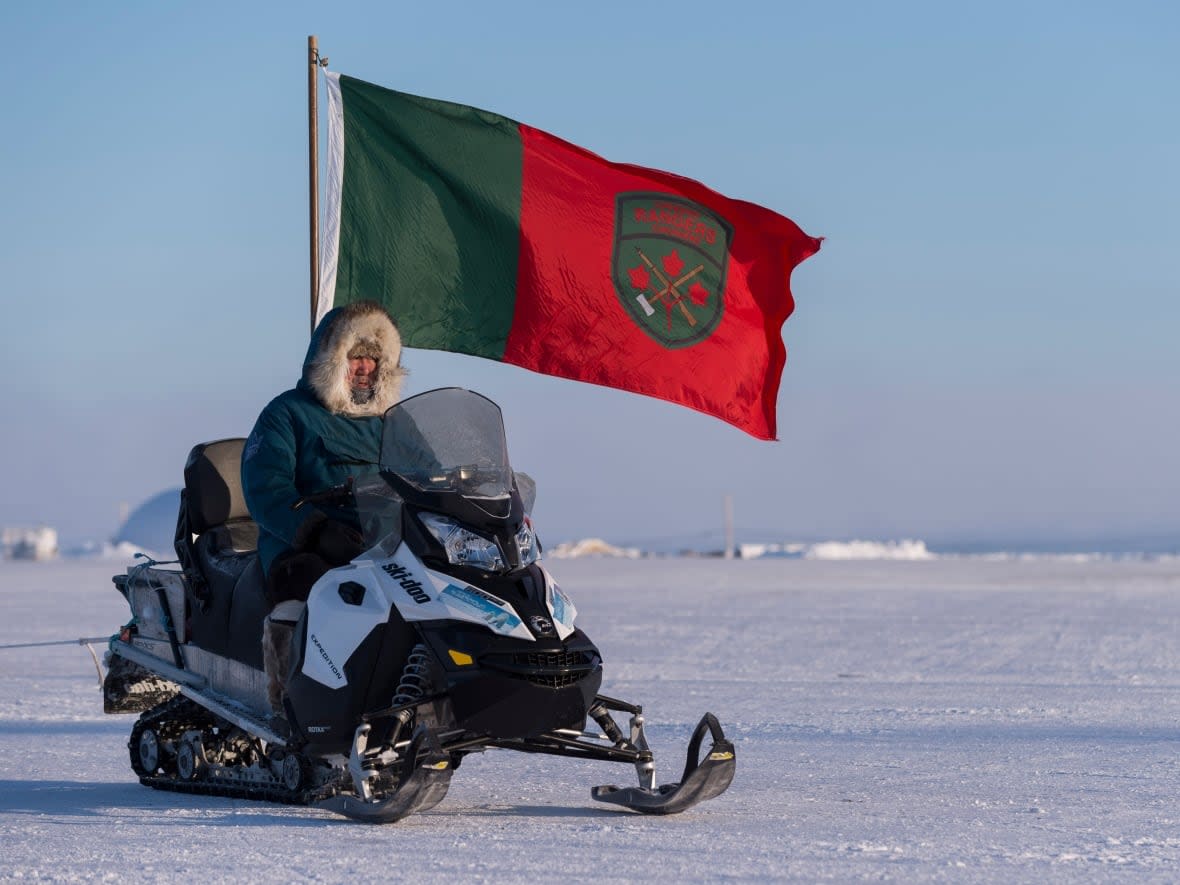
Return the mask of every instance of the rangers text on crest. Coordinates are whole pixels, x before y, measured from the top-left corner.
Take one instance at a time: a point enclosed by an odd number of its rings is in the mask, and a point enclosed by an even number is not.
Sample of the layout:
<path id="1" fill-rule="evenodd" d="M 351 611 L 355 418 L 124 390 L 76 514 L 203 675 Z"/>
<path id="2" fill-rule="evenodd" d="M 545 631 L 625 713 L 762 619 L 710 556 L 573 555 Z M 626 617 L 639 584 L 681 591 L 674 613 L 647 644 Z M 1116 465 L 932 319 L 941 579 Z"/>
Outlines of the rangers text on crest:
<path id="1" fill-rule="evenodd" d="M 711 244 L 715 243 L 717 236 L 716 228 L 702 222 L 698 213 L 681 205 L 662 202 L 657 202 L 648 207 L 637 206 L 634 210 L 634 219 L 637 223 L 651 225 L 651 233 L 677 237 L 695 243 L 705 242 Z"/>

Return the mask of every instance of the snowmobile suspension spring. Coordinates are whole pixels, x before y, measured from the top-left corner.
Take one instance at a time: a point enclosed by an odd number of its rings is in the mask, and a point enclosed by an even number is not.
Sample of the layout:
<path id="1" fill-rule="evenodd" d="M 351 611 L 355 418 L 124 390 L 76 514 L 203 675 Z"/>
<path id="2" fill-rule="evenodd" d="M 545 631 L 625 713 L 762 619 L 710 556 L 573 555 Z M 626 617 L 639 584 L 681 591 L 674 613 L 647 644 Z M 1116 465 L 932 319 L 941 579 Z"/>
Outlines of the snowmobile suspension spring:
<path id="1" fill-rule="evenodd" d="M 426 648 L 423 644 L 417 644 L 412 649 L 403 668 L 401 679 L 395 691 L 393 699 L 393 707 L 412 703 L 422 698 L 428 693 L 430 686 L 429 660 Z"/>
<path id="2" fill-rule="evenodd" d="M 618 725 L 614 721 L 606 707 L 602 703 L 597 703 L 588 710 L 590 715 L 602 728 L 607 737 L 618 746 L 624 746 L 627 742 Z"/>

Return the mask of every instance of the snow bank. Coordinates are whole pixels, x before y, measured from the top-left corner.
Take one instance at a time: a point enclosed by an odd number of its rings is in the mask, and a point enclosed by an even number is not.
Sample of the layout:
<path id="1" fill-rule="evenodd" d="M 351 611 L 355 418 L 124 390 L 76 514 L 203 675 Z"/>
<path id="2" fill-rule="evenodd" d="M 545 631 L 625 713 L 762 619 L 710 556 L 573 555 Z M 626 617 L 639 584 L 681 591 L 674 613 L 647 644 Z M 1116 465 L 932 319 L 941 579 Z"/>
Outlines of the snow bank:
<path id="1" fill-rule="evenodd" d="M 828 541 L 809 544 L 798 543 L 782 544 L 743 544 L 739 547 L 741 559 L 754 559 L 766 557 L 824 560 L 893 560 L 920 561 L 937 559 L 937 555 L 929 551 L 924 541 L 904 539 L 896 541 Z"/>
<path id="2" fill-rule="evenodd" d="M 804 555 L 804 558 L 826 560 L 900 560 L 915 561 L 936 559 L 936 555 L 928 550 L 924 541 L 904 539 L 897 541 L 865 541 L 857 540 L 846 542 L 829 541 L 812 545 Z"/>
<path id="3" fill-rule="evenodd" d="M 164 561 L 175 559 L 175 554 L 166 554 L 146 549 L 141 545 L 126 541 L 120 541 L 115 543 L 107 542 L 87 542 L 63 552 L 64 557 L 72 559 L 104 560 L 111 561 L 129 561 L 135 559 L 137 554 L 142 554 L 158 561 Z"/>
<path id="4" fill-rule="evenodd" d="M 591 538 L 573 542 L 562 542 L 555 547 L 545 552 L 547 556 L 560 559 L 577 558 L 593 556 L 599 557 L 638 558 L 642 555 L 638 549 L 617 547 L 597 538 Z"/>

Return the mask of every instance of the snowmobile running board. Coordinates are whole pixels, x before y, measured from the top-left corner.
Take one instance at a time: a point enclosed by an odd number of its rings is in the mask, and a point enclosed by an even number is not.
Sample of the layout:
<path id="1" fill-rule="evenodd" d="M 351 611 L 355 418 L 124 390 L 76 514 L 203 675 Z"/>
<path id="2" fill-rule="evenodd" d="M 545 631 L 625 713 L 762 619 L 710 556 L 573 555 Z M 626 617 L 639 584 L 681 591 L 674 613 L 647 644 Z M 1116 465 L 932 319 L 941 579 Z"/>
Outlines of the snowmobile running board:
<path id="1" fill-rule="evenodd" d="M 685 769 L 680 781 L 655 788 L 636 787 L 622 788 L 612 785 L 597 786 L 591 790 L 592 799 L 622 806 L 641 813 L 663 815 L 679 813 L 701 802 L 719 795 L 729 787 L 734 776 L 736 765 L 735 747 L 725 737 L 718 720 L 712 713 L 706 713 L 697 726 L 690 741 Z M 713 742 L 705 760 L 699 758 L 701 745 L 706 732 L 710 733 Z"/>
<path id="2" fill-rule="evenodd" d="M 279 746 L 286 746 L 288 741 L 271 727 L 269 722 L 226 697 L 210 690 L 206 678 L 198 674 L 172 666 L 149 653 L 141 650 L 128 643 L 115 639 L 109 643 L 114 653 L 146 668 L 156 671 L 159 675 L 176 683 L 180 693 L 203 705 L 208 709 L 235 725 L 255 734 L 267 742 Z"/>
<path id="3" fill-rule="evenodd" d="M 178 688 L 181 694 L 200 704 L 210 711 L 242 729 L 252 733 L 269 744 L 287 747 L 288 741 L 273 729 L 268 722 L 245 710 L 225 697 L 209 691 L 199 691 L 183 685 Z"/>

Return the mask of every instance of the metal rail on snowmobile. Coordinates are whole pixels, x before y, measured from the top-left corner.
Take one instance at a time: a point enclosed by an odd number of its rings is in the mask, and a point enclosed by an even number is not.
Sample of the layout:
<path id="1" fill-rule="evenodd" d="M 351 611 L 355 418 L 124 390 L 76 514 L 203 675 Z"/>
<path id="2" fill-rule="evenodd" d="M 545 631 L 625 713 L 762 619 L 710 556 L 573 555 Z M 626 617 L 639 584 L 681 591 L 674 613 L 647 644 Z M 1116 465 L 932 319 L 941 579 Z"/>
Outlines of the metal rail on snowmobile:
<path id="1" fill-rule="evenodd" d="M 127 642 L 115 638 L 109 643 L 112 652 L 146 668 L 176 683 L 200 690 L 207 686 L 208 680 L 202 675 L 169 664 L 157 656 L 142 650 Z"/>

